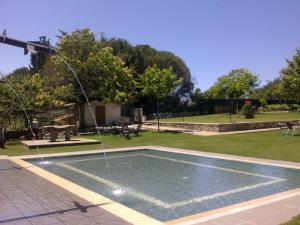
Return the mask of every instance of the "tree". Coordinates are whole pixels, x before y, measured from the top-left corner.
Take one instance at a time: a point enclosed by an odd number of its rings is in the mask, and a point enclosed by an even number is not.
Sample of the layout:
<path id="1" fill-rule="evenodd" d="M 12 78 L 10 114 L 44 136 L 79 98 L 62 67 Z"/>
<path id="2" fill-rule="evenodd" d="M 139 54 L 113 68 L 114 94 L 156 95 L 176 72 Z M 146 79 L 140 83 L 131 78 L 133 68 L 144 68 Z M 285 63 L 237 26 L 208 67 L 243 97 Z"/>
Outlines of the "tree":
<path id="1" fill-rule="evenodd" d="M 158 132 L 160 131 L 159 110 L 159 102 L 161 99 L 166 97 L 172 94 L 180 85 L 182 81 L 182 79 L 178 79 L 176 75 L 172 72 L 172 68 L 164 69 L 159 69 L 157 65 L 153 65 L 155 66 L 148 67 L 144 73 L 140 76 L 139 82 L 139 86 L 141 90 L 142 95 L 154 97 L 157 101 L 157 116 Z"/>
<path id="2" fill-rule="evenodd" d="M 0 73 L 0 79 L 1 77 L 0 84 L 0 128 L 0 148 L 4 148 L 5 146 L 5 135 L 7 127 L 10 125 L 13 109 L 13 104 L 10 103 L 10 94 L 6 87 L 3 87 L 3 79 L 2 77 L 3 75 L 4 74 Z"/>
<path id="3" fill-rule="evenodd" d="M 292 60 L 287 60 L 288 66 L 281 71 L 281 76 L 283 81 L 283 85 L 284 91 L 289 99 L 300 100 L 300 48 L 299 48 L 297 49 L 296 50 L 296 54 L 294 55 Z"/>
<path id="4" fill-rule="evenodd" d="M 134 83 L 131 69 L 125 66 L 125 63 L 118 57 L 112 54 L 113 49 L 109 47 L 102 47 L 96 39 L 94 34 L 88 29 L 81 30 L 76 30 L 70 34 L 63 33 L 59 41 L 57 54 L 51 57 L 47 63 L 45 64 L 42 72 L 48 84 L 51 88 L 56 87 L 63 87 L 67 90 L 69 90 L 69 94 L 65 95 L 66 101 L 71 101 L 80 102 L 85 101 L 84 96 L 75 78 L 61 59 L 67 62 L 73 68 L 86 92 L 90 99 L 96 99 L 102 101 L 111 101 L 120 103 L 124 103 L 132 101 L 134 96 Z"/>
<path id="5" fill-rule="evenodd" d="M 242 69 L 235 69 L 230 71 L 229 73 L 218 78 L 217 82 L 207 91 L 207 95 L 212 98 L 227 98 L 231 99 L 231 102 L 234 98 L 238 99 L 243 96 L 247 97 L 251 94 L 255 87 L 257 87 L 259 83 L 259 79 L 257 75 L 253 74 L 252 72 L 247 69 L 246 69 L 240 68 Z M 237 114 L 238 112 L 238 100 L 237 102 Z M 230 119 L 231 121 L 231 116 Z"/>
<path id="6" fill-rule="evenodd" d="M 254 98 L 262 98 L 270 100 L 282 100 L 285 98 L 284 93 L 283 84 L 283 80 L 279 78 L 276 78 L 275 80 L 269 81 L 263 86 L 254 90 L 251 96 Z"/>
<path id="7" fill-rule="evenodd" d="M 160 51 L 155 49 L 148 45 L 139 45 L 133 46 L 126 40 L 118 38 L 113 38 L 109 39 L 103 36 L 102 35 L 101 41 L 101 45 L 105 47 L 113 47 L 113 54 L 121 58 L 125 63 L 125 65 L 129 67 L 134 70 L 134 77 L 138 77 L 139 75 L 144 73 L 147 68 L 156 64 L 160 69 L 166 69 L 172 66 L 173 70 L 173 73 L 177 75 L 178 78 L 182 78 L 182 82 L 180 86 L 176 91 L 177 98 L 180 98 L 181 95 L 189 95 L 193 92 L 194 85 L 192 81 L 192 77 L 189 69 L 185 63 L 182 59 L 171 52 L 165 51 Z"/>
<path id="8" fill-rule="evenodd" d="M 49 56 L 43 53 L 38 53 L 40 52 L 32 54 L 31 53 L 30 62 L 31 60 L 30 70 L 32 74 L 37 73 L 39 72 L 46 61 L 49 57 Z M 45 36 L 41 36 L 40 38 L 39 36 L 39 41 L 35 42 L 35 43 L 49 47 L 50 45 L 51 47 L 50 40 Z"/>
<path id="9" fill-rule="evenodd" d="M 245 96 L 251 94 L 255 87 L 257 87 L 259 83 L 259 79 L 257 75 L 253 74 L 251 71 L 241 68 L 243 69 L 235 69 L 230 71 L 229 73 L 218 78 L 217 82 L 208 90 L 208 94 L 210 97 L 219 98 L 240 98 L 241 96 Z"/>
<path id="10" fill-rule="evenodd" d="M 0 147 L 4 149 L 5 143 L 5 135 L 7 127 L 9 126 L 13 118 L 19 115 L 23 115 L 26 122 L 29 126 L 29 128 L 31 127 L 30 122 L 28 116 L 30 117 L 30 112 L 35 111 L 44 107 L 53 105 L 58 106 L 63 104 L 63 102 L 56 100 L 55 97 L 57 95 L 52 95 L 53 92 L 46 92 L 43 87 L 44 87 L 43 80 L 39 74 L 30 75 L 32 74 L 24 74 L 21 76 L 11 75 L 11 74 L 1 79 L 0 87 Z"/>
<path id="11" fill-rule="evenodd" d="M 191 96 L 191 101 L 192 99 L 193 103 L 197 104 L 199 101 L 200 100 L 204 98 L 205 98 L 205 94 L 202 92 L 200 88 L 196 88 Z"/>

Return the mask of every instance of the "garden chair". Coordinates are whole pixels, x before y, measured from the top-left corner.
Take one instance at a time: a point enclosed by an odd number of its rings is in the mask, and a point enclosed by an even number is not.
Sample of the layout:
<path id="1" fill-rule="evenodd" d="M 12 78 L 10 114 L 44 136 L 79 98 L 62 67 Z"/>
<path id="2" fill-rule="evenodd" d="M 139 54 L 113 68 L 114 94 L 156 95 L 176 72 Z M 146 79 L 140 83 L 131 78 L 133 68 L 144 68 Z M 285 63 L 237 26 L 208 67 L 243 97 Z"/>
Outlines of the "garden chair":
<path id="1" fill-rule="evenodd" d="M 286 123 L 288 130 L 286 135 L 288 135 L 290 132 L 293 137 L 295 133 L 299 133 L 300 129 L 300 128 L 299 126 L 295 126 L 293 123 L 289 122 Z"/>
<path id="2" fill-rule="evenodd" d="M 131 132 L 131 131 L 128 127 L 128 125 L 124 125 L 123 123 L 121 130 L 121 136 L 123 137 L 127 137 L 128 138 Z"/>
<path id="3" fill-rule="evenodd" d="M 288 135 L 289 130 L 286 124 L 284 123 L 278 123 L 278 125 L 280 129 L 282 134 Z"/>
<path id="4" fill-rule="evenodd" d="M 131 132 L 136 136 L 139 136 L 139 134 L 141 130 L 142 124 L 139 124 L 135 126 L 136 127 L 131 128 Z"/>

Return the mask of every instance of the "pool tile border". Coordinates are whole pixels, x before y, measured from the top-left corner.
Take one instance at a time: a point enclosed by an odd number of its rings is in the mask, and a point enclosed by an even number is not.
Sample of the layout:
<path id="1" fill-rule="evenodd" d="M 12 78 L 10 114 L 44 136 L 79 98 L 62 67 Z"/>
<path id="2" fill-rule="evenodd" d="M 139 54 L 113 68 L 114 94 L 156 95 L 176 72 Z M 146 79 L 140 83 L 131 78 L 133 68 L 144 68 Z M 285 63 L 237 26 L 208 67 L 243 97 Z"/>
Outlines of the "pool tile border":
<path id="1" fill-rule="evenodd" d="M 160 225 L 164 224 L 169 225 L 189 225 L 202 223 L 211 220 L 225 216 L 230 215 L 244 211 L 290 198 L 300 195 L 300 188 L 291 190 L 268 196 L 232 205 L 221 208 L 184 217 L 164 222 L 162 222 L 136 211 L 121 204 L 113 201 L 103 196 L 60 177 L 31 164 L 22 159 L 36 158 L 40 158 L 40 155 L 27 155 L 25 156 L 21 156 L 9 157 L 9 159 L 33 172 L 38 175 L 79 196 L 95 204 L 107 202 L 111 203 L 100 207 L 111 213 L 133 224 L 138 225 L 146 224 L 149 225 Z M 300 169 L 300 163 L 263 159 L 215 153 L 204 152 L 184 149 L 155 146 L 140 146 L 136 147 L 118 148 L 111 149 L 84 151 L 61 153 L 55 153 L 44 155 L 44 157 L 77 155 L 88 154 L 94 154 L 104 152 L 135 151 L 134 150 L 146 149 L 171 152 L 216 158 L 220 159 L 238 161 L 250 163 L 296 169 Z"/>

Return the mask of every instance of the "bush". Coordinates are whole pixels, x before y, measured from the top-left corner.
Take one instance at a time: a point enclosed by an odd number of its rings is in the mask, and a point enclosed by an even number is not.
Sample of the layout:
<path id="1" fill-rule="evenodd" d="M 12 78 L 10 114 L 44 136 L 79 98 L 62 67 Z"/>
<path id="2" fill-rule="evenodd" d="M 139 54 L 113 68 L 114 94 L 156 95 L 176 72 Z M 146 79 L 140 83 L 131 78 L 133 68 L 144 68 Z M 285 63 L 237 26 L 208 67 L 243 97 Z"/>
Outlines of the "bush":
<path id="1" fill-rule="evenodd" d="M 268 111 L 289 111 L 289 108 L 287 104 L 271 104 L 270 106 L 269 104 L 267 108 L 270 110 Z"/>
<path id="2" fill-rule="evenodd" d="M 260 100 L 259 98 L 259 103 L 260 107 L 265 108 L 268 106 L 267 100 L 263 98 L 261 98 Z"/>
<path id="3" fill-rule="evenodd" d="M 300 109 L 300 105 L 298 104 L 290 104 L 289 106 L 288 104 L 289 110 L 289 111 L 296 112 L 294 111 L 299 111 Z"/>
<path id="4" fill-rule="evenodd" d="M 255 112 L 251 104 L 246 104 L 242 107 L 241 111 L 242 115 L 244 115 L 246 119 L 254 118 Z"/>
<path id="5" fill-rule="evenodd" d="M 291 111 L 291 108 L 286 104 L 270 104 L 272 105 L 267 105 L 267 107 L 260 107 L 258 108 L 258 112 L 269 112 L 284 111 Z"/>
<path id="6" fill-rule="evenodd" d="M 257 109 L 257 113 L 268 112 L 268 108 L 266 107 L 260 107 Z"/>

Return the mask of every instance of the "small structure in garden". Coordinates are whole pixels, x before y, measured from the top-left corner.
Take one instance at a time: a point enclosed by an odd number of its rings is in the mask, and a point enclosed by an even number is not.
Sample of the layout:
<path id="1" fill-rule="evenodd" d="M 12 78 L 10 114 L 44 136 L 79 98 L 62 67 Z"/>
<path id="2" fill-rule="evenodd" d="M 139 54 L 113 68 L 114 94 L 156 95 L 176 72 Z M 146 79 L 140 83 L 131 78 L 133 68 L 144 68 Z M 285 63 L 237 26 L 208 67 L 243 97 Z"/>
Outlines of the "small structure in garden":
<path id="1" fill-rule="evenodd" d="M 95 124 L 93 116 L 91 112 L 92 111 L 95 117 L 96 123 L 97 121 L 98 126 L 106 126 L 119 123 L 124 124 L 141 123 L 143 120 L 143 112 L 142 108 L 130 108 L 118 103 L 105 103 L 98 101 L 91 101 L 90 104 L 91 108 L 90 109 L 88 103 L 71 103 L 64 105 L 65 115 L 73 115 L 71 116 L 67 116 L 62 119 L 63 124 L 67 124 L 76 125 L 77 129 L 81 130 L 85 130 L 87 128 L 91 128 L 95 127 Z"/>
<path id="2" fill-rule="evenodd" d="M 70 141 L 71 137 L 71 131 L 75 130 L 76 128 L 76 126 L 74 125 L 61 125 L 63 126 L 55 125 L 51 125 L 49 126 L 44 126 L 43 128 L 43 132 L 45 133 L 49 133 L 50 135 L 50 142 L 55 142 L 60 132 L 64 132 L 65 137 L 65 141 Z"/>

